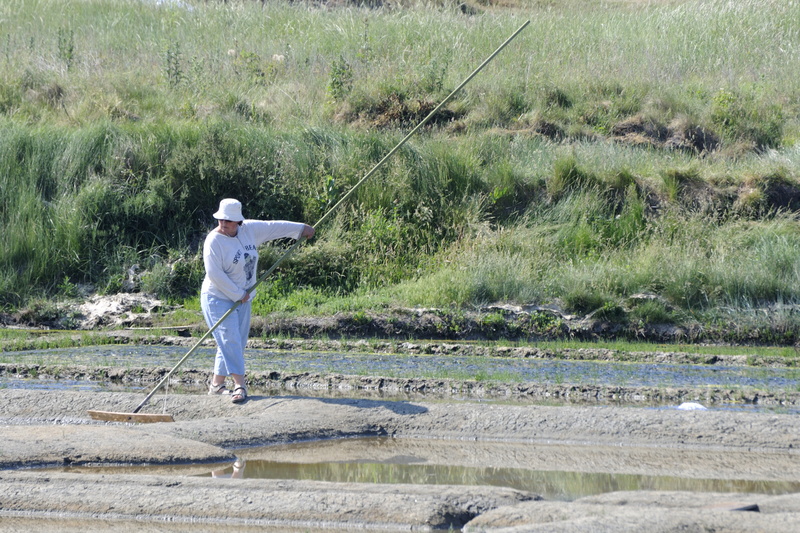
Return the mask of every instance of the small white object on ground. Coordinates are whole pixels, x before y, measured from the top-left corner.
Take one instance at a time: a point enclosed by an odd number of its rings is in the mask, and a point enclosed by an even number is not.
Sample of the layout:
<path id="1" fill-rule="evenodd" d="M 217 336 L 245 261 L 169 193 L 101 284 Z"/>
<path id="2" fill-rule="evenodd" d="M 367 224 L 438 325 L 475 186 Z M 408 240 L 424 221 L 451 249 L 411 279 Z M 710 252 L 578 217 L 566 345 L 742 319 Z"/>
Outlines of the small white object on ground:
<path id="1" fill-rule="evenodd" d="M 707 410 L 707 408 L 700 404 L 695 402 L 685 402 L 678 406 L 677 409 L 684 410 Z"/>

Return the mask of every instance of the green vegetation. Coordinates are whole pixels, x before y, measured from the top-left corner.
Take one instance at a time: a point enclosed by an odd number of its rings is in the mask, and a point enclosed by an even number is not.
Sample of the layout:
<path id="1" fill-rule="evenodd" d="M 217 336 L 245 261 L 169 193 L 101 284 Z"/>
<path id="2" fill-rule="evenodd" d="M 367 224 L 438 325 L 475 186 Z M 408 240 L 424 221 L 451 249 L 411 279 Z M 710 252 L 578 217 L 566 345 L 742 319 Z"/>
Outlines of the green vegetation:
<path id="1" fill-rule="evenodd" d="M 27 350 L 44 350 L 58 348 L 68 348 L 112 344 L 116 342 L 112 337 L 98 333 L 84 332 L 77 336 L 72 332 L 52 330 L 12 330 L 0 329 L 0 351 L 9 352 L 0 359 L 0 363 L 7 363 L 32 362 L 26 357 L 21 357 L 12 353 Z"/>
<path id="2" fill-rule="evenodd" d="M 637 328 L 655 324 L 699 324 L 727 332 L 731 339 L 790 344 L 798 340 L 800 168 L 800 56 L 795 48 L 800 27 L 800 4 L 779 1 L 547 2 L 392 2 L 381 8 L 282 1 L 8 0 L 0 8 L 0 309 L 19 312 L 34 308 L 50 313 L 43 301 L 74 297 L 86 283 L 103 293 L 136 290 L 195 305 L 203 270 L 199 249 L 219 199 L 234 196 L 244 201 L 247 217 L 316 221 L 516 28 L 529 18 L 532 24 L 370 180 L 259 291 L 254 311 L 317 314 L 385 308 L 395 305 L 468 309 L 492 302 L 558 304 L 567 311 Z M 262 268 L 280 255 L 280 244 L 263 250 Z M 500 328 L 491 314 L 483 325 Z M 630 299 L 639 292 L 656 298 Z"/>
<path id="3" fill-rule="evenodd" d="M 796 351 L 790 347 L 777 347 L 755 346 L 744 347 L 730 346 L 714 346 L 694 344 L 690 345 L 680 344 L 661 344 L 645 342 L 616 341 L 581 342 L 577 341 L 549 341 L 535 344 L 539 349 L 556 351 L 571 349 L 605 349 L 623 352 L 636 352 L 649 353 L 661 351 L 672 353 L 679 353 L 702 355 L 745 355 L 766 358 L 780 358 L 793 359 L 797 357 Z"/>

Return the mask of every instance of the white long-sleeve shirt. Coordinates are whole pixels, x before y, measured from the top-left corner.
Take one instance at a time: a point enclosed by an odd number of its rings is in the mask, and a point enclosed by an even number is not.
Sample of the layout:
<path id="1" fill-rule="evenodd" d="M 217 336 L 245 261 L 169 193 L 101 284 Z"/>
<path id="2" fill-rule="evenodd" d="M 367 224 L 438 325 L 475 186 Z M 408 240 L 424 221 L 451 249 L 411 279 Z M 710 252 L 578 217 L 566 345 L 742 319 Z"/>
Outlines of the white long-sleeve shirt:
<path id="1" fill-rule="evenodd" d="M 271 221 L 245 220 L 239 228 L 236 237 L 228 237 L 214 229 L 208 234 L 204 242 L 203 257 L 206 273 L 201 289 L 203 293 L 237 302 L 244 297 L 248 288 L 252 287 L 256 280 L 258 257 L 257 247 L 268 241 L 287 237 L 296 239 L 300 237 L 305 226 L 303 223 L 284 221 Z M 251 298 L 256 295 L 253 291 Z"/>

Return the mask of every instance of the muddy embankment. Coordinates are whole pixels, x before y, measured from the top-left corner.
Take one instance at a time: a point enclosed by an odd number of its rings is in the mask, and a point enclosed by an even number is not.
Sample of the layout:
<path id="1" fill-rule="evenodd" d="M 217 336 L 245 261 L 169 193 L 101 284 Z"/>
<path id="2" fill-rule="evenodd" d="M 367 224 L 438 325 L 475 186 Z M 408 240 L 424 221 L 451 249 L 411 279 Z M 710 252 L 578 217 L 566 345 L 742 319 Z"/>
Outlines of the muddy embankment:
<path id="1" fill-rule="evenodd" d="M 448 452 L 432 460 L 454 465 L 508 466 L 537 469 L 741 480 L 800 481 L 800 428 L 794 415 L 577 406 L 520 406 L 475 402 L 420 402 L 254 395 L 246 404 L 237 406 L 224 398 L 202 395 L 158 395 L 143 412 L 170 412 L 176 422 L 135 425 L 90 421 L 87 410 L 130 411 L 142 400 L 141 394 L 101 392 L 6 390 L 0 408 L 0 531 L 67 531 L 79 529 L 127 531 L 180 531 L 200 527 L 234 526 L 243 531 L 270 528 L 281 530 L 359 529 L 364 530 L 427 530 L 461 528 L 470 531 L 675 531 L 680 530 L 795 531 L 800 519 L 800 494 L 779 495 L 642 491 L 604 494 L 569 502 L 544 500 L 535 492 L 498 487 L 344 483 L 294 480 L 218 479 L 189 476 L 186 470 L 176 471 L 170 465 L 198 463 L 198 474 L 208 470 L 208 463 L 231 463 L 254 446 L 350 437 L 381 436 L 413 441 L 418 448 L 431 441 L 452 443 Z M 36 470 L 33 466 L 161 464 L 147 474 L 94 474 Z"/>
<path id="2" fill-rule="evenodd" d="M 800 309 L 797 305 L 785 305 L 750 310 L 749 314 L 733 318 L 728 322 L 716 320 L 712 323 L 649 324 L 605 320 L 597 311 L 582 315 L 568 313 L 558 305 L 519 305 L 497 304 L 475 310 L 454 312 L 435 308 L 394 308 L 379 312 L 367 311 L 337 313 L 332 316 L 286 317 L 253 317 L 250 337 L 333 338 L 442 339 L 452 342 L 475 341 L 523 341 L 528 342 L 565 339 L 591 341 L 617 339 L 657 343 L 793 344 L 800 350 L 800 342 L 790 320 Z M 76 301 L 55 303 L 39 308 L 35 306 L 10 313 L 0 312 L 0 326 L 86 330 L 156 327 L 170 322 L 169 315 L 177 309 L 149 295 L 141 293 L 95 294 L 87 287 L 83 298 Z M 633 294 L 627 298 L 622 311 L 626 313 L 637 306 L 661 298 L 652 294 Z M 206 327 L 198 311 L 195 322 L 182 329 L 193 329 L 200 335 Z"/>

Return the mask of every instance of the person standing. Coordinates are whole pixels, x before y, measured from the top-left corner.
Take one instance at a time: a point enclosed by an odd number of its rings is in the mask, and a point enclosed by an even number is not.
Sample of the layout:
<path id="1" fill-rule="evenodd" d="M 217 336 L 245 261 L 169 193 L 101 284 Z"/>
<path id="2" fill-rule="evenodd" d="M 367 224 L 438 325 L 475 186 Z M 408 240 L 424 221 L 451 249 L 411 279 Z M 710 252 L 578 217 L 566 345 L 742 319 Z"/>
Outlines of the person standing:
<path id="1" fill-rule="evenodd" d="M 286 221 L 266 221 L 245 219 L 242 214 L 242 203 L 235 199 L 229 198 L 221 200 L 218 211 L 212 215 L 217 221 L 217 227 L 210 231 L 204 242 L 203 255 L 205 274 L 201 290 L 201 310 L 210 329 L 237 302 L 242 302 L 213 332 L 217 347 L 213 372 L 210 382 L 208 394 L 215 395 L 230 394 L 234 403 L 243 403 L 247 398 L 244 351 L 249 334 L 253 293 L 247 292 L 256 283 L 258 256 L 257 246 L 269 241 L 282 238 L 312 238 L 316 232 L 313 227 L 302 223 Z M 232 392 L 226 388 L 225 382 L 229 375 L 235 384 Z"/>

